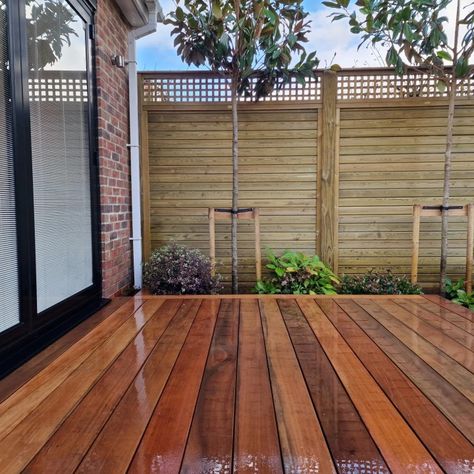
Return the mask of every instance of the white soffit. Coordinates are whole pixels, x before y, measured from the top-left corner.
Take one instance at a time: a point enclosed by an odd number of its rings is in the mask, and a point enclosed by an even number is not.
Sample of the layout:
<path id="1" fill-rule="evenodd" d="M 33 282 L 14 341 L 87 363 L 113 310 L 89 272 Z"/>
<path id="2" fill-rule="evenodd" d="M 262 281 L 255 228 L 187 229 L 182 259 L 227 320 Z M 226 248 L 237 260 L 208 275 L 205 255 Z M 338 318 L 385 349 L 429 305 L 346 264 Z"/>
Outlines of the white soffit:
<path id="1" fill-rule="evenodd" d="M 149 10 L 147 4 L 154 2 L 143 0 L 114 0 L 122 12 L 123 15 L 130 25 L 134 28 L 141 27 L 148 24 L 149 18 Z"/>

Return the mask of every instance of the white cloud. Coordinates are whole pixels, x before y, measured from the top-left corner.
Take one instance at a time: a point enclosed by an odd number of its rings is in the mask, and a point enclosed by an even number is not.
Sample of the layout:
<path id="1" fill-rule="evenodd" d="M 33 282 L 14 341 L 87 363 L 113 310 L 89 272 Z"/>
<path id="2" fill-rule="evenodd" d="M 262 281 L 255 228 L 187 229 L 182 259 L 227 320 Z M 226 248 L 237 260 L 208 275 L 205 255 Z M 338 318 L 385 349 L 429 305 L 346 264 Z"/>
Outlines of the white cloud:
<path id="1" fill-rule="evenodd" d="M 369 50 L 365 45 L 358 49 L 360 38 L 351 33 L 345 20 L 333 22 L 328 16 L 330 12 L 328 8 L 310 13 L 310 18 L 312 22 L 307 49 L 311 51 L 316 50 L 322 68 L 330 66 L 332 64 L 337 64 L 343 67 L 360 67 L 383 66 L 383 60 L 378 53 L 371 48 Z"/>

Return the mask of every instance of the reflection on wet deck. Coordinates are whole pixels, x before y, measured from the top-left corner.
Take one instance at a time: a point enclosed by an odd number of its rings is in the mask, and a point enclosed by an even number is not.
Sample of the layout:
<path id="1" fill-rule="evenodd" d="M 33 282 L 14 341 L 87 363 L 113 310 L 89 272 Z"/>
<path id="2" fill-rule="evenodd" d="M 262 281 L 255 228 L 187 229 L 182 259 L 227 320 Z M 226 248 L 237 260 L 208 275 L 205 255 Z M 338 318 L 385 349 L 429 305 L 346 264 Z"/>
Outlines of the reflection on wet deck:
<path id="1" fill-rule="evenodd" d="M 390 297 L 152 297 L 143 295 L 114 302 L 0 382 L 0 463 L 3 472 L 76 473 L 164 472 L 213 473 L 249 472 L 270 473 L 474 473 L 474 313 L 434 296 Z"/>

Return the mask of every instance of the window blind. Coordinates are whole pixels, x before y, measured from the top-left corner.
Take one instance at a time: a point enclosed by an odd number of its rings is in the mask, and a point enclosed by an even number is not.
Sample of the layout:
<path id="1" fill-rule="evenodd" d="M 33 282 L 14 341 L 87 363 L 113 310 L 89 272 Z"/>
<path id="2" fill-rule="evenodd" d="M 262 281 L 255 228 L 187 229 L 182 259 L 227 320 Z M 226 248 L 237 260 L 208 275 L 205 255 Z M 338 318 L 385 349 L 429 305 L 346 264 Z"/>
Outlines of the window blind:
<path id="1" fill-rule="evenodd" d="M 8 37 L 7 11 L 5 1 L 0 0 L 0 332 L 12 327 L 19 322 L 19 310 L 16 225 L 14 178 L 13 162 L 13 150 L 11 96 L 9 80 Z"/>

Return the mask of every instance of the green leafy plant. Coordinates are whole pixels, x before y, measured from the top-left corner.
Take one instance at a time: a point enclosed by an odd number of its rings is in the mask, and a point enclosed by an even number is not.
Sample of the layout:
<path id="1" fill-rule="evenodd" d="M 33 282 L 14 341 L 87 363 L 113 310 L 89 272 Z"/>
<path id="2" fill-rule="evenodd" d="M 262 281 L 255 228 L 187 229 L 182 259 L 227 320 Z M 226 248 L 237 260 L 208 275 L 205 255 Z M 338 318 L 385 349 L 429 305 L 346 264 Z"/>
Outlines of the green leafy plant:
<path id="1" fill-rule="evenodd" d="M 450 279 L 446 279 L 445 291 L 446 297 L 451 300 L 455 303 L 463 306 L 472 310 L 474 310 L 474 292 L 467 293 L 464 288 L 465 283 L 463 278 L 453 283 Z"/>
<path id="2" fill-rule="evenodd" d="M 268 95 L 294 80 L 303 85 L 307 78 L 315 78 L 314 70 L 319 63 L 314 52 L 307 54 L 303 45 L 308 41 L 310 20 L 303 7 L 303 0 L 257 0 L 253 1 L 215 0 L 176 0 L 176 9 L 166 18 L 166 23 L 174 27 L 171 32 L 178 53 L 187 65 L 206 66 L 226 79 L 231 102 L 233 139 L 232 144 L 232 162 L 233 168 L 231 241 L 232 249 L 232 289 L 235 294 L 238 290 L 238 272 L 237 223 L 239 192 L 239 132 L 238 97 L 243 95 L 256 100 Z"/>
<path id="3" fill-rule="evenodd" d="M 278 257 L 272 252 L 269 252 L 268 257 L 269 263 L 265 266 L 274 273 L 271 278 L 257 282 L 255 289 L 256 293 L 267 294 L 336 294 L 335 286 L 340 282 L 335 274 L 322 262 L 318 256 L 307 256 L 303 253 L 287 251 L 282 255 Z"/>
<path id="4" fill-rule="evenodd" d="M 445 293 L 447 298 L 451 300 L 457 297 L 457 294 L 458 290 L 463 290 L 465 286 L 465 284 L 464 279 L 460 279 L 455 282 L 448 278 L 446 281 L 445 288 Z"/>
<path id="5" fill-rule="evenodd" d="M 328 7 L 337 10 L 331 15 L 335 21 L 347 19 L 351 33 L 362 35 L 362 44 L 369 41 L 374 45 L 382 45 L 387 49 L 386 62 L 389 66 L 393 66 L 398 74 L 402 75 L 408 70 L 408 66 L 416 70 L 420 69 L 436 81 L 440 92 L 446 92 L 448 99 L 443 191 L 442 212 L 440 275 L 440 290 L 444 293 L 446 278 L 448 250 L 448 215 L 453 148 L 455 106 L 457 94 L 465 80 L 474 74 L 474 66 L 470 62 L 474 52 L 474 5 L 473 1 L 453 0 L 356 0 L 354 11 L 349 0 L 332 0 L 322 2 Z M 455 14 L 452 20 L 446 16 L 446 8 L 451 4 L 455 5 Z M 416 86 L 408 93 L 413 96 L 421 95 L 424 85 Z M 447 34 L 447 26 L 452 26 L 453 36 Z"/>
<path id="6" fill-rule="evenodd" d="M 395 275 L 388 270 L 383 273 L 371 270 L 363 275 L 343 275 L 338 291 L 342 294 L 379 294 L 383 295 L 408 294 L 421 294 L 422 290 L 418 285 L 411 283 L 408 277 L 404 275 L 400 276 Z"/>

